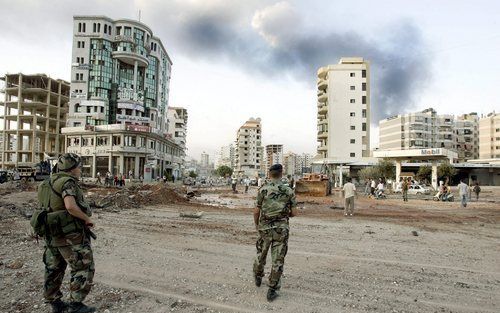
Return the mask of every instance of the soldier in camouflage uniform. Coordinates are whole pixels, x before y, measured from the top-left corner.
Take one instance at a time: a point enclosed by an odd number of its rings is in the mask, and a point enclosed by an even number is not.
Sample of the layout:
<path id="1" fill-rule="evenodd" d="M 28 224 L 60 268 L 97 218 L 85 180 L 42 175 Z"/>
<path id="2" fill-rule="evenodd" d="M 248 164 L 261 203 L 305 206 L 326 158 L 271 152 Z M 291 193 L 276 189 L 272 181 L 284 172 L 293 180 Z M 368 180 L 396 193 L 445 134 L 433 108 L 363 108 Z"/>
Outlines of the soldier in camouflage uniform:
<path id="1" fill-rule="evenodd" d="M 279 164 L 274 164 L 269 170 L 270 181 L 265 183 L 258 191 L 256 208 L 254 211 L 254 222 L 259 233 L 259 237 L 256 244 L 257 254 L 253 267 L 256 286 L 260 287 L 264 273 L 264 268 L 268 251 L 271 249 L 272 263 L 272 267 L 269 279 L 267 298 L 271 302 L 278 296 L 277 291 L 281 286 L 281 276 L 283 272 L 284 262 L 288 247 L 289 227 L 288 221 L 290 217 L 296 216 L 296 203 L 294 191 L 292 189 L 281 182 L 283 167 Z"/>
<path id="2" fill-rule="evenodd" d="M 77 181 L 81 175 L 81 160 L 79 156 L 70 152 L 61 156 L 58 161 L 56 173 L 52 174 L 48 182 L 43 182 L 39 189 L 38 196 L 40 204 L 47 212 L 47 232 L 45 236 L 45 251 L 43 257 L 45 269 L 44 297 L 51 305 L 54 313 L 75 312 L 80 313 L 95 312 L 95 308 L 89 307 L 82 303 L 90 291 L 93 284 L 94 270 L 93 255 L 88 231 L 88 227 L 93 227 L 93 223 L 90 217 L 90 208 L 83 198 L 83 192 Z M 71 271 L 69 304 L 61 300 L 62 296 L 60 289 L 66 268 L 69 263 Z M 51 187 L 42 188 L 47 185 Z"/>

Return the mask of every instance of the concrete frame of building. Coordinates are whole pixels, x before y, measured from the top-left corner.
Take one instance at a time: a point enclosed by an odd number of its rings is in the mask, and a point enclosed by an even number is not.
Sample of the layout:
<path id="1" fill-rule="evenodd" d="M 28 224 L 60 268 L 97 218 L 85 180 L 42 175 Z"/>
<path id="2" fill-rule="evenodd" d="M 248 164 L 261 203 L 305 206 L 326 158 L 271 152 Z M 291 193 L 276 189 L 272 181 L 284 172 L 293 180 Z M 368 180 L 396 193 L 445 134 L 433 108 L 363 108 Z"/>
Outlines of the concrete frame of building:
<path id="1" fill-rule="evenodd" d="M 182 177 L 182 162 L 183 149 L 171 140 L 148 131 L 147 128 L 129 125 L 104 125 L 102 126 L 93 126 L 64 128 L 66 151 L 81 155 L 83 164 L 82 169 L 84 176 L 95 178 L 98 171 L 102 176 L 108 171 L 114 175 L 122 174 L 128 176 L 130 170 L 135 178 L 150 176 L 151 178 L 161 177 L 165 174 L 172 175 L 177 179 Z"/>
<path id="2" fill-rule="evenodd" d="M 5 87 L 2 91 L 5 95 L 5 100 L 0 105 L 4 112 L 0 119 L 3 123 L 2 138 L 2 145 L 0 149 L 1 168 L 15 168 L 21 165 L 35 164 L 44 161 L 46 155 L 56 157 L 64 151 L 64 145 L 60 144 L 61 140 L 60 129 L 65 123 L 70 91 L 69 83 L 63 80 L 51 78 L 44 74 L 27 75 L 20 73 L 16 74 L 7 74 L 1 78 L 5 83 Z"/>
<path id="3" fill-rule="evenodd" d="M 264 176 L 264 150 L 262 146 L 262 135 L 261 118 L 251 118 L 238 129 L 235 150 L 235 165 L 234 174 L 240 177 L 247 176 L 249 177 Z"/>
<path id="4" fill-rule="evenodd" d="M 266 158 L 265 168 L 265 172 L 267 173 L 270 167 L 275 164 L 283 164 L 284 159 L 283 158 L 283 145 L 281 144 L 270 144 L 265 146 Z"/>

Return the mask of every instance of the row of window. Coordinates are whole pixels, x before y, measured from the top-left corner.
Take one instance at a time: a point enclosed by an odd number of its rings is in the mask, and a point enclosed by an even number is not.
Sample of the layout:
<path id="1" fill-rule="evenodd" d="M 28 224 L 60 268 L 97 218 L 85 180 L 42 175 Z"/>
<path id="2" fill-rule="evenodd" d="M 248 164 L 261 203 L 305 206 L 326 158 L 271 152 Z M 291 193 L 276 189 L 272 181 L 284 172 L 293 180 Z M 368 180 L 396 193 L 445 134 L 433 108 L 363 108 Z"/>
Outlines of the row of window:
<path id="1" fill-rule="evenodd" d="M 362 104 L 366 104 L 367 98 L 366 96 L 362 96 Z M 357 102 L 356 101 L 355 99 L 350 99 L 350 103 L 352 104 Z"/>
<path id="2" fill-rule="evenodd" d="M 76 73 L 75 78 L 76 81 L 82 81 L 84 80 L 83 75 L 83 73 Z"/>
<path id="3" fill-rule="evenodd" d="M 362 117 L 365 118 L 366 118 L 366 109 L 362 109 Z M 354 117 L 356 116 L 355 112 L 350 112 L 350 117 Z"/>
<path id="4" fill-rule="evenodd" d="M 125 135 L 123 138 L 123 145 L 129 147 L 135 147 L 144 148 L 147 146 L 147 142 L 149 142 L 149 148 L 157 151 L 178 156 L 180 156 L 181 152 L 180 149 L 177 149 L 167 144 L 157 143 L 157 141 L 151 140 L 147 140 L 146 137 L 140 136 Z M 89 147 L 94 146 L 94 137 L 75 137 L 67 139 L 67 146 L 76 146 Z M 109 143 L 109 136 L 97 136 L 96 139 L 96 146 L 107 146 Z M 117 146 L 121 145 L 122 135 L 112 135 L 112 145 Z"/>
<path id="5" fill-rule="evenodd" d="M 77 48 L 85 48 L 85 42 L 83 41 L 77 41 Z"/>
<path id="6" fill-rule="evenodd" d="M 366 70 L 362 70 L 362 78 L 366 78 Z M 350 77 L 355 77 L 355 74 L 357 73 L 353 72 L 350 72 Z"/>
<path id="7" fill-rule="evenodd" d="M 85 63 L 84 61 L 84 57 L 77 57 L 76 59 L 76 63 L 80 64 L 84 64 Z"/>
<path id="8" fill-rule="evenodd" d="M 367 87 L 366 83 L 362 83 L 362 91 L 366 91 L 366 85 Z M 356 86 L 355 85 L 351 85 L 350 88 L 350 90 L 356 90 Z"/>

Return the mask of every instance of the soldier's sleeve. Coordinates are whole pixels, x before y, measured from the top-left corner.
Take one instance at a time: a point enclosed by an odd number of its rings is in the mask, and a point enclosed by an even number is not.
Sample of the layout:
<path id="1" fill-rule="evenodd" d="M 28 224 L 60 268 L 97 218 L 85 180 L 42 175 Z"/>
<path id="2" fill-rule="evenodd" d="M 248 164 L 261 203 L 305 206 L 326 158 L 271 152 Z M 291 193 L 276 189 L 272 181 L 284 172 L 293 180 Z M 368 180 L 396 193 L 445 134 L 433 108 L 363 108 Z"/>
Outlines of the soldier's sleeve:
<path id="1" fill-rule="evenodd" d="M 77 189 L 78 187 L 75 181 L 71 180 L 69 180 L 63 185 L 61 193 L 63 199 L 67 196 L 73 196 L 76 200 L 77 194 Z"/>
<path id="2" fill-rule="evenodd" d="M 262 208 L 263 198 L 264 200 L 263 193 L 263 189 L 262 187 L 258 190 L 256 202 L 256 205 L 258 208 Z"/>

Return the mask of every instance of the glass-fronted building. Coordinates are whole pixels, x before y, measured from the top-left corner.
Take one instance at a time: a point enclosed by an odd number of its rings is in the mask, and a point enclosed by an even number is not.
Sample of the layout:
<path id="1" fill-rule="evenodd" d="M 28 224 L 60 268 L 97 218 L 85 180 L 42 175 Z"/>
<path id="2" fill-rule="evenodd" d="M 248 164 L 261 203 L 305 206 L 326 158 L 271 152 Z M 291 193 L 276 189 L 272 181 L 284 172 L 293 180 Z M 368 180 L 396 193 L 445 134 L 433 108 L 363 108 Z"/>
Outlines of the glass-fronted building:
<path id="1" fill-rule="evenodd" d="M 87 166 L 86 174 L 93 177 L 104 169 L 102 164 L 108 164 L 108 170 L 114 174 L 133 174 L 140 177 L 148 166 L 152 166 L 153 176 L 172 173 L 183 161 L 174 160 L 174 156 L 183 155 L 182 148 L 167 136 L 167 113 L 172 62 L 160 39 L 154 36 L 152 30 L 146 25 L 140 22 L 126 19 L 114 20 L 104 16 L 73 16 L 73 38 L 71 78 L 71 93 L 68 116 L 65 130 L 67 151 L 79 153 L 85 158 Z M 122 140 L 125 131 L 139 130 L 141 134 L 137 140 L 128 142 L 127 146 L 135 149 L 128 149 L 126 153 L 112 147 L 113 132 L 119 132 Z M 154 153 L 140 144 L 149 140 L 160 147 L 164 147 L 165 153 Z M 109 150 L 98 145 L 97 136 L 108 135 Z M 83 146 L 83 137 L 89 136 L 89 132 L 97 133 L 94 141 L 85 141 L 89 145 Z M 139 140 L 143 134 L 148 138 L 143 141 Z M 98 171 L 97 159 L 101 165 Z M 124 141 L 117 146 L 125 146 Z M 75 141 L 79 135 L 81 139 Z"/>

